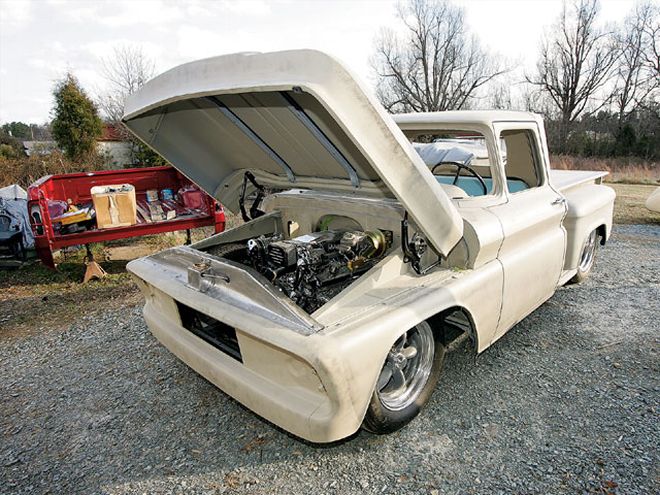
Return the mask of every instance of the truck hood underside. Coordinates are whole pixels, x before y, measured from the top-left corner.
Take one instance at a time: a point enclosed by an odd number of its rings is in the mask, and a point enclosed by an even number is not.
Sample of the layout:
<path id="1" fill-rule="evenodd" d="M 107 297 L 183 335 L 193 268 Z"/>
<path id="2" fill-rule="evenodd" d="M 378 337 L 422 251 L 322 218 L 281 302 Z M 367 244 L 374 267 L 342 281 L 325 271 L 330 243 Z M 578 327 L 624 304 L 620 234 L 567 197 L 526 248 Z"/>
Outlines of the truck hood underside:
<path id="1" fill-rule="evenodd" d="M 331 57 L 317 51 L 297 50 L 277 53 L 228 55 L 185 64 L 169 71 L 150 81 L 127 101 L 124 122 L 131 131 L 207 192 L 233 211 L 237 211 L 238 193 L 246 171 L 251 171 L 262 185 L 278 189 L 301 188 L 347 193 L 351 192 L 358 196 L 396 197 L 437 250 L 445 256 L 462 236 L 462 219 L 449 199 L 392 119 L 375 99 L 367 93 L 345 68 Z"/>

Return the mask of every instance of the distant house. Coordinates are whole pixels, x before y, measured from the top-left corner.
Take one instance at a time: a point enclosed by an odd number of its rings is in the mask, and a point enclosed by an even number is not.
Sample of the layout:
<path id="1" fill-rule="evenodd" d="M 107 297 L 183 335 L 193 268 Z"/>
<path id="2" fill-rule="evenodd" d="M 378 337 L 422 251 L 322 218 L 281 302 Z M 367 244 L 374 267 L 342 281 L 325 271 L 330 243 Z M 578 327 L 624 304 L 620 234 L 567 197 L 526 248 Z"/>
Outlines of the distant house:
<path id="1" fill-rule="evenodd" d="M 101 135 L 97 140 L 96 146 L 97 152 L 105 158 L 106 164 L 106 168 L 113 169 L 121 168 L 125 166 L 133 164 L 133 151 L 131 142 L 126 140 L 123 136 L 120 129 L 115 124 L 104 124 Z M 56 142 L 51 140 L 22 141 L 24 151 L 27 156 L 42 155 L 46 155 L 58 149 Z"/>
<path id="2" fill-rule="evenodd" d="M 102 134 L 97 140 L 97 151 L 106 158 L 106 163 L 108 168 L 121 168 L 127 165 L 131 165 L 133 161 L 132 144 L 124 138 L 119 127 L 113 124 L 104 124 Z"/>
<path id="3" fill-rule="evenodd" d="M 50 140 L 44 141 L 40 141 L 35 140 L 31 141 L 23 141 L 22 143 L 24 151 L 27 156 L 44 155 L 48 155 L 53 151 L 57 149 L 57 145 L 55 141 Z"/>

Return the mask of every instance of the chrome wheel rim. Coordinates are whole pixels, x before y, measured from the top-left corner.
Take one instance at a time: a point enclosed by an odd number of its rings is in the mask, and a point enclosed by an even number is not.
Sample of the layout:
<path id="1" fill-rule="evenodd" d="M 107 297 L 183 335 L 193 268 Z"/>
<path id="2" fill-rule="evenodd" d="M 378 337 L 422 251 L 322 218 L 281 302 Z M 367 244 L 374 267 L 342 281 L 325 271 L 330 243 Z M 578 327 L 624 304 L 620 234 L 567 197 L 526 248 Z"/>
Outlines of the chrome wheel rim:
<path id="1" fill-rule="evenodd" d="M 579 269 L 582 273 L 588 271 L 593 263 L 596 245 L 596 232 L 595 230 L 591 232 L 584 245 L 580 260 Z"/>
<path id="2" fill-rule="evenodd" d="M 398 411 L 406 408 L 416 400 L 426 384 L 430 375 L 433 364 L 435 347 L 432 329 L 427 325 L 418 325 L 407 332 L 396 341 L 389 352 L 387 358 L 379 376 L 376 388 L 378 397 L 382 405 L 389 410 Z"/>

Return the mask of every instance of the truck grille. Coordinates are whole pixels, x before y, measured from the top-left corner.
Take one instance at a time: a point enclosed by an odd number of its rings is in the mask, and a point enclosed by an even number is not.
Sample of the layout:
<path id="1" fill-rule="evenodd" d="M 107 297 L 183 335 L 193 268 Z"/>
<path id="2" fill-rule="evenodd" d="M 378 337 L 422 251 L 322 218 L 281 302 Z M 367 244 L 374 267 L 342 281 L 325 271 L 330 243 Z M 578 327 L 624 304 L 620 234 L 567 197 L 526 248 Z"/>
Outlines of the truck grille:
<path id="1" fill-rule="evenodd" d="M 186 329 L 213 346 L 236 360 L 242 363 L 242 358 L 236 335 L 236 332 L 234 328 L 209 316 L 181 303 L 177 302 L 179 312 L 182 324 Z"/>

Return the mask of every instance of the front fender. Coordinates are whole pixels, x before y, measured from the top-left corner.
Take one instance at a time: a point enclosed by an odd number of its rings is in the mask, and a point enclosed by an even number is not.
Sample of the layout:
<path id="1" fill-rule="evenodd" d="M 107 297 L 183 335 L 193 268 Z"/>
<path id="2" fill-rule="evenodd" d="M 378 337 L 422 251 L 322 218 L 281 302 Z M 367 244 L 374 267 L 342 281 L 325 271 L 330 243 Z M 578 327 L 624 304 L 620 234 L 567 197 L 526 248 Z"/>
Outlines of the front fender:
<path id="1" fill-rule="evenodd" d="M 397 280 L 396 292 L 391 288 L 374 286 L 338 307 L 344 309 L 338 320 L 332 323 L 325 320 L 333 313 L 324 316 L 325 329 L 308 338 L 323 341 L 323 346 L 315 346 L 319 352 L 313 365 L 330 394 L 338 394 L 342 399 L 336 402 L 344 405 L 332 413 L 358 428 L 363 419 L 383 364 L 392 345 L 405 331 L 430 318 L 449 309 L 461 308 L 471 315 L 477 351 L 482 352 L 493 340 L 501 308 L 502 272 L 500 263 L 496 260 L 476 270 L 455 271 L 442 269 L 425 276 L 402 277 Z M 330 409 L 320 408 L 313 415 L 331 414 Z M 369 305 L 358 304 L 362 301 L 371 300 Z"/>

